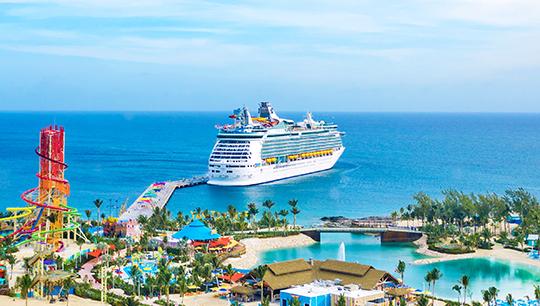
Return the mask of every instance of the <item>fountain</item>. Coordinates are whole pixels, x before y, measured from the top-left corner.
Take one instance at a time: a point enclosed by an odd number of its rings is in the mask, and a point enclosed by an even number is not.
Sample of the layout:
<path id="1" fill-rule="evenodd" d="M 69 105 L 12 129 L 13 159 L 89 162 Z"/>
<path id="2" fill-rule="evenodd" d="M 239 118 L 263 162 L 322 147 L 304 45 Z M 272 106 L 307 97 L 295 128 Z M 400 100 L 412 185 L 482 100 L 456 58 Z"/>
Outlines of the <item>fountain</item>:
<path id="1" fill-rule="evenodd" d="M 337 259 L 341 261 L 345 261 L 346 260 L 345 253 L 345 246 L 344 242 L 341 242 L 338 251 L 338 255 Z"/>

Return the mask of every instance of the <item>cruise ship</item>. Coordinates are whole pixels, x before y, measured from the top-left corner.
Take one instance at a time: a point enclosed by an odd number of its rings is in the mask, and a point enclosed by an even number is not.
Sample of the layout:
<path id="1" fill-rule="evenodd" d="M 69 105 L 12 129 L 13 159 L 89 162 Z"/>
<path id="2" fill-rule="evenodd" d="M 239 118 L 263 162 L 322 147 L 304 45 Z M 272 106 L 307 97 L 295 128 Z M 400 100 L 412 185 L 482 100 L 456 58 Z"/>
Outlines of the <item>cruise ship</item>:
<path id="1" fill-rule="evenodd" d="M 313 120 L 311 113 L 307 113 L 306 117 L 301 123 L 279 117 L 269 102 L 263 102 L 259 104 L 258 117 L 252 117 L 247 107 L 237 109 L 229 117 L 233 120 L 232 124 L 217 126 L 218 130 L 217 139 L 209 159 L 209 179 L 208 184 L 223 186 L 245 186 L 259 184 L 326 170 L 332 168 L 345 150 L 341 140 L 343 133 L 338 131 L 337 125 Z"/>

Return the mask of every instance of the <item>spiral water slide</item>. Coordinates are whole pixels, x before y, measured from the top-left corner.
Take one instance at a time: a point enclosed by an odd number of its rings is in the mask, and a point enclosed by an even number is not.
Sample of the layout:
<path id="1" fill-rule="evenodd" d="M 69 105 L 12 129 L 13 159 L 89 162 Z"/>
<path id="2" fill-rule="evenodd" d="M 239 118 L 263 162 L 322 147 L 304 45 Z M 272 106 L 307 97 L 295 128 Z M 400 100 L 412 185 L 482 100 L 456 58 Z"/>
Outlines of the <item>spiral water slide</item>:
<path id="1" fill-rule="evenodd" d="M 30 242 L 36 241 L 47 242 L 47 235 L 52 234 L 69 231 L 74 231 L 80 227 L 80 224 L 74 221 L 80 215 L 75 208 L 67 206 L 64 199 L 69 193 L 69 183 L 63 176 L 65 170 L 68 166 L 63 160 L 64 138 L 64 128 L 51 127 L 41 130 L 41 146 L 34 151 L 40 157 L 40 171 L 36 175 L 39 179 L 39 186 L 28 190 L 22 193 L 21 198 L 31 206 L 23 208 L 11 208 L 7 210 L 14 212 L 21 211 L 23 212 L 0 220 L 5 221 L 27 218 L 25 223 L 6 237 L 13 237 L 16 239 L 15 246 L 20 246 Z M 48 214 L 56 214 L 62 219 L 49 223 L 49 229 L 43 230 L 46 225 L 46 221 L 43 215 L 46 210 Z M 64 245 L 62 241 L 53 236 L 49 238 L 51 243 L 58 246 L 56 252 L 63 250 Z M 70 223 L 64 227 L 63 218 L 64 215 L 69 216 Z M 0 237 L 0 241 L 6 238 Z M 36 215 L 32 213 L 38 211 Z M 55 228 L 50 228 L 53 224 Z"/>

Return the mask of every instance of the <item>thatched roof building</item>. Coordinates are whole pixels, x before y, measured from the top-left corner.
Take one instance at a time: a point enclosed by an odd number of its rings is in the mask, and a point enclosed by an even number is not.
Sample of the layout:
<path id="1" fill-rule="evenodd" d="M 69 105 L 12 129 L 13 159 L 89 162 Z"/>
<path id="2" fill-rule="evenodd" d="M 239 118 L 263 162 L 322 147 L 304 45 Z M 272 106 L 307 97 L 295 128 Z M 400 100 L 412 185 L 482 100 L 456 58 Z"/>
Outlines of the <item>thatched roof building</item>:
<path id="1" fill-rule="evenodd" d="M 317 280 L 328 280 L 332 281 L 338 279 L 345 285 L 351 284 L 355 284 L 366 290 L 371 290 L 376 289 L 383 283 L 388 281 L 398 283 L 398 280 L 389 273 L 385 271 L 375 269 L 371 266 L 348 262 L 334 260 L 316 261 L 312 261 L 308 262 L 302 259 L 298 259 L 272 264 L 267 264 L 268 268 L 263 278 L 264 284 L 274 290 L 279 290 L 295 286 L 307 284 Z"/>

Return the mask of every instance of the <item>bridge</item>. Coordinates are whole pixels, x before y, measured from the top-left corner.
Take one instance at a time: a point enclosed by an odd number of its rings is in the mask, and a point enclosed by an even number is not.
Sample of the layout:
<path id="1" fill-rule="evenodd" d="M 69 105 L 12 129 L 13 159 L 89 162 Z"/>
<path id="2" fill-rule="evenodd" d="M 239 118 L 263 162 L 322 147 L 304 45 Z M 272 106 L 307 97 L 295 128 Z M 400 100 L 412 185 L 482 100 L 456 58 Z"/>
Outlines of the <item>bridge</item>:
<path id="1" fill-rule="evenodd" d="M 422 232 L 414 229 L 399 227 L 314 227 L 310 228 L 304 228 L 299 231 L 304 234 L 317 241 L 321 241 L 321 233 L 367 233 L 380 234 L 381 238 L 381 242 L 410 242 L 418 240 L 422 236 Z"/>

